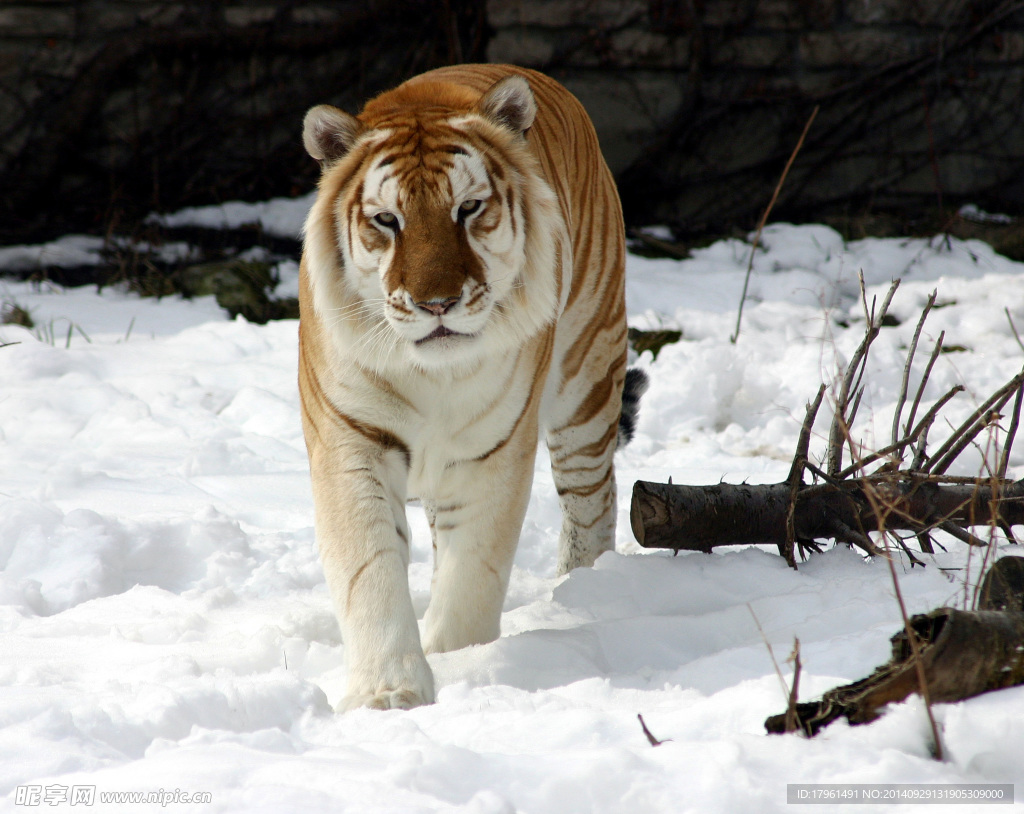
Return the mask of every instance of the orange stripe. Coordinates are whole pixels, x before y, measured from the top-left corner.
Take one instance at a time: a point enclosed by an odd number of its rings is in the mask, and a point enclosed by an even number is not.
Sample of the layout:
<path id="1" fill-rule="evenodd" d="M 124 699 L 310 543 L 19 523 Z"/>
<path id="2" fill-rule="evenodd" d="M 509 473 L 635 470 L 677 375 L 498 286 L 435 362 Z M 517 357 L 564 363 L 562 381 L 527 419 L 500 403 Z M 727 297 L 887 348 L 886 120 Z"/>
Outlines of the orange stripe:
<path id="1" fill-rule="evenodd" d="M 471 460 L 482 461 L 504 448 L 516 433 L 520 425 L 532 406 L 540 397 L 541 372 L 548 369 L 553 343 L 553 332 L 548 330 L 542 356 L 534 370 L 529 394 L 510 432 L 499 442 L 487 452 Z M 542 378 L 546 379 L 546 375 Z"/>
<path id="2" fill-rule="evenodd" d="M 608 470 L 603 478 L 589 486 L 576 486 L 572 487 L 564 486 L 558 486 L 557 491 L 558 495 L 572 494 L 578 497 L 588 497 L 596 493 L 605 487 L 612 475 L 612 468 L 609 464 Z"/>
<path id="3" fill-rule="evenodd" d="M 347 415 L 339 410 L 328 398 L 321 385 L 315 371 L 304 354 L 302 354 L 301 368 L 305 375 L 309 384 L 308 390 L 320 408 L 323 415 L 332 414 L 337 421 L 344 424 L 375 444 L 386 450 L 397 450 L 403 457 L 407 467 L 411 464 L 411 455 L 408 446 L 395 434 L 387 430 L 364 422 Z"/>
<path id="4" fill-rule="evenodd" d="M 617 440 L 618 426 L 617 421 L 610 425 L 603 436 L 590 444 L 575 448 L 567 454 L 559 458 L 552 456 L 552 468 L 560 468 L 561 464 L 573 458 L 578 457 L 600 458 L 606 454 L 608 446 Z"/>
<path id="5" fill-rule="evenodd" d="M 354 575 L 350 578 L 348 588 L 346 602 L 346 614 L 351 606 L 353 593 L 356 585 L 368 567 L 375 561 L 382 556 L 389 553 L 399 553 L 391 549 L 384 549 L 378 551 L 359 567 Z"/>

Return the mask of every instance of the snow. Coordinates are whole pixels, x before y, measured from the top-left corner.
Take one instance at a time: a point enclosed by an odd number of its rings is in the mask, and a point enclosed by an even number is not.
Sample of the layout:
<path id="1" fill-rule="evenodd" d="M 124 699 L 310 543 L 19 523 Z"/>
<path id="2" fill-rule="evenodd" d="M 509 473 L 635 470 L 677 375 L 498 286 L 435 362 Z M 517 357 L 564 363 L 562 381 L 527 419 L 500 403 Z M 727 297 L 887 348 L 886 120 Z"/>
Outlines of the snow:
<path id="1" fill-rule="evenodd" d="M 123 251 L 145 254 L 162 263 L 179 263 L 191 259 L 192 249 L 187 243 L 176 241 L 153 245 L 146 241 L 138 241 L 113 235 L 107 239 L 86 235 L 68 235 L 44 244 L 0 247 L 0 273 L 5 272 L 25 274 L 43 271 L 48 268 L 94 267 L 107 263 L 108 255 Z"/>
<path id="2" fill-rule="evenodd" d="M 313 192 L 299 198 L 276 198 L 264 202 L 248 203 L 235 201 L 216 205 L 186 208 L 173 213 L 151 215 L 146 220 L 168 228 L 193 227 L 212 229 L 234 229 L 246 226 L 258 225 L 268 234 L 278 237 L 298 239 L 301 234 L 306 215 L 317 194 Z"/>
<path id="3" fill-rule="evenodd" d="M 989 213 L 981 209 L 976 204 L 965 204 L 959 209 L 957 214 L 966 219 L 984 223 L 990 223 L 1006 225 L 1013 223 L 1013 218 L 1007 215 L 999 213 Z"/>
<path id="4" fill-rule="evenodd" d="M 0 268 L 6 271 L 15 272 L 31 271 L 46 266 L 66 267 L 85 266 L 96 266 L 103 262 L 101 254 L 105 244 L 102 238 L 84 235 L 68 235 L 45 244 L 31 245 L 17 245 L 0 247 Z"/>
<path id="5" fill-rule="evenodd" d="M 210 792 L 213 802 L 170 805 L 181 812 L 285 812 L 782 812 L 788 783 L 1024 783 L 1024 686 L 936 708 L 948 759 L 933 761 L 924 706 L 915 696 L 869 726 L 834 724 L 813 740 L 764 734 L 763 720 L 786 706 L 767 642 L 788 682 L 794 636 L 800 639 L 802 701 L 867 674 L 890 655 L 888 639 L 902 624 L 888 568 L 840 545 L 791 570 L 770 547 L 720 548 L 712 555 L 641 551 L 629 532 L 630 487 L 636 479 L 693 483 L 781 481 L 788 470 L 804 409 L 820 381 L 832 382 L 864 333 L 857 272 L 879 298 L 894 275 L 904 279 L 891 308 L 902 324 L 882 330 L 872 354 L 858 427 L 867 446 L 886 444 L 907 346 L 926 296 L 937 287 L 939 304 L 926 325 L 914 381 L 939 331 L 962 351 L 941 355 L 925 394 L 925 408 L 957 381 L 969 388 L 946 412 L 954 424 L 1021 368 L 1022 356 L 1003 309 L 1024 327 L 1024 268 L 974 241 L 872 238 L 848 243 L 828 227 L 776 224 L 764 230 L 738 343 L 729 343 L 751 245 L 723 240 L 682 261 L 629 259 L 627 292 L 632 326 L 681 328 L 684 341 L 635 360 L 652 376 L 635 439 L 618 457 L 619 525 L 617 551 L 562 579 L 553 576 L 560 515 L 551 476 L 542 454 L 497 642 L 429 658 L 440 690 L 437 704 L 407 712 L 332 712 L 345 687 L 344 650 L 317 558 L 295 379 L 297 323 L 227 321 L 211 298 L 147 300 L 119 291 L 0 282 L 0 298 L 26 306 L 41 329 L 0 326 L 0 463 L 0 678 L 0 811 L 24 811 L 16 788 Z M 898 562 L 900 588 L 912 613 L 946 604 L 967 607 L 981 569 L 980 555 L 949 539 L 924 570 Z M 423 510 L 412 505 L 412 595 L 421 616 L 430 593 L 430 542 Z M 268 204 L 237 216 L 259 215 L 283 233 L 293 227 Z M 823 455 L 827 405 L 816 427 L 811 453 Z M 973 452 L 955 473 L 977 474 L 983 457 Z M 639 726 L 638 712 L 663 745 L 652 749 Z M 99 801 L 95 811 L 150 810 Z M 1024 456 L 1015 452 L 1010 475 L 1024 475 Z M 913 807 L 878 804 L 858 810 L 907 811 Z M 26 248 L 0 260 L 15 271 Z M 283 264 L 285 286 L 294 286 L 295 264 Z"/>

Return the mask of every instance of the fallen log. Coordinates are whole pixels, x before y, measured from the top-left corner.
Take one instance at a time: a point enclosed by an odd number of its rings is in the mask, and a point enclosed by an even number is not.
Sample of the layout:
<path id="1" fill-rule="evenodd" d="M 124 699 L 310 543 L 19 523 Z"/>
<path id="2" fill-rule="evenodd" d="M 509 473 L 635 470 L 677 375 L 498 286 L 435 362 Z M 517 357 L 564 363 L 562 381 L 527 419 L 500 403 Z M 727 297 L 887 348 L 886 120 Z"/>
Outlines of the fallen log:
<path id="1" fill-rule="evenodd" d="M 801 485 L 796 492 L 792 521 L 796 542 L 808 545 L 821 538 L 860 544 L 864 542 L 864 532 L 883 529 L 919 532 L 953 521 L 965 526 L 980 525 L 1010 526 L 1024 524 L 1024 479 L 992 486 L 986 481 L 951 483 L 908 471 L 813 485 Z M 633 488 L 630 517 L 633 534 L 642 547 L 710 552 L 714 547 L 760 543 L 786 546 L 788 515 L 792 490 L 791 483 L 696 486 L 637 481 Z"/>
<path id="2" fill-rule="evenodd" d="M 955 702 L 993 690 L 1024 684 L 1024 613 L 1000 611 L 962 611 L 950 608 L 942 608 L 911 617 L 911 626 L 920 640 L 921 656 L 932 703 Z M 893 658 L 865 679 L 830 690 L 817 702 L 795 704 L 798 728 L 812 736 L 839 717 L 846 717 L 851 724 L 867 723 L 876 719 L 887 704 L 902 701 L 920 689 L 905 630 L 892 637 Z M 766 731 L 775 734 L 785 732 L 786 713 L 769 717 L 765 722 Z"/>
<path id="3" fill-rule="evenodd" d="M 980 610 L 971 611 L 943 608 L 911 617 L 910 621 L 931 703 L 955 702 L 994 690 L 1024 684 L 1024 577 L 1024 557 L 1004 557 L 991 569 L 981 587 Z M 820 701 L 795 704 L 796 728 L 811 736 L 842 716 L 852 724 L 867 723 L 876 719 L 887 704 L 902 701 L 921 690 L 920 678 L 907 630 L 903 629 L 892 637 L 892 657 L 888 663 L 878 668 L 867 678 L 827 691 Z M 767 733 L 777 734 L 787 731 L 787 714 L 793 718 L 793 709 L 787 713 L 771 716 L 764 722 Z"/>

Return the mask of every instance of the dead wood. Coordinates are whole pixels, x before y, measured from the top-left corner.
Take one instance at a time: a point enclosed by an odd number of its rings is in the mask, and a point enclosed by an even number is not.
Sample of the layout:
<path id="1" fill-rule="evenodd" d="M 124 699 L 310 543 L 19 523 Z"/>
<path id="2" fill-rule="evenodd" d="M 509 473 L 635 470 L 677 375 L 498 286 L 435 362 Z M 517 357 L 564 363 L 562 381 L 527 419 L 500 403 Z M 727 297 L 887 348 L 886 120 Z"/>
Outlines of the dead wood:
<path id="1" fill-rule="evenodd" d="M 912 616 L 911 625 L 921 644 L 921 657 L 932 703 L 956 702 L 988 691 L 1024 684 L 1024 612 L 962 611 L 951 608 L 941 608 L 926 614 Z M 905 630 L 892 637 L 893 658 L 865 679 L 827 691 L 819 702 L 796 704 L 799 728 L 812 736 L 839 717 L 846 717 L 852 725 L 876 720 L 885 705 L 903 700 L 919 691 L 919 682 Z M 785 732 L 787 712 L 767 718 L 765 725 L 769 733 Z"/>
<path id="2" fill-rule="evenodd" d="M 849 540 L 851 529 L 860 534 L 885 529 L 922 533 L 952 521 L 966 525 L 1024 525 L 1024 480 L 1004 483 L 994 490 L 988 481 L 949 483 L 913 473 L 887 473 L 870 477 L 812 485 L 798 488 L 792 514 L 793 533 L 797 542 L 813 548 L 815 540 L 832 539 L 847 542 L 864 542 Z M 787 542 L 787 515 L 792 487 L 790 483 L 694 486 L 637 481 L 634 486 L 630 515 L 631 528 L 642 547 L 710 552 L 717 546 L 775 543 L 782 550 Z M 885 496 L 883 505 L 869 499 L 876 493 Z"/>
<path id="3" fill-rule="evenodd" d="M 852 429 L 864 390 L 865 365 L 873 342 L 878 335 L 900 281 L 894 281 L 880 303 L 869 302 L 861 279 L 866 334 L 834 388 L 834 412 L 828 434 L 825 469 L 812 464 L 807 456 L 813 426 L 826 389 L 823 384 L 806 412 L 789 474 L 782 484 L 697 486 L 636 481 L 633 490 L 630 517 L 633 534 L 642 547 L 709 552 L 722 545 L 774 544 L 790 566 L 796 568 L 796 547 L 803 555 L 820 549 L 819 540 L 830 539 L 856 546 L 871 555 L 882 554 L 870 534 L 902 531 L 916 537 L 923 552 L 932 553 L 931 531 L 939 529 L 972 546 L 988 545 L 967 529 L 983 525 L 1000 528 L 1012 540 L 1011 526 L 1024 524 L 1024 480 L 1010 481 L 1004 477 L 1019 421 L 1024 390 L 1024 370 L 995 391 L 932 453 L 928 453 L 928 434 L 944 406 L 965 389 L 955 385 L 915 422 L 927 380 L 942 349 L 942 335 L 931 352 L 905 424 L 901 421 L 908 396 L 913 361 L 926 318 L 937 297 L 934 291 L 922 311 L 908 352 L 892 426 L 892 444 L 869 453 L 854 441 Z M 969 478 L 945 476 L 946 471 L 983 431 L 996 427 L 1003 418 L 1002 410 L 1016 394 L 1001 452 L 996 450 L 990 477 Z M 897 535 L 898 542 L 913 564 L 923 564 Z M 844 449 L 848 449 L 852 463 L 844 467 Z M 804 472 L 812 473 L 817 482 L 805 483 Z"/>
<path id="4" fill-rule="evenodd" d="M 658 739 L 652 734 L 645 722 L 642 715 L 638 713 L 637 717 L 641 726 L 645 736 L 652 747 L 656 747 L 661 745 L 666 742 L 669 742 L 673 739 Z"/>
<path id="5" fill-rule="evenodd" d="M 1004 557 L 993 566 L 983 583 L 981 610 L 963 611 L 951 608 L 941 608 L 910 618 L 909 632 L 903 629 L 892 637 L 892 656 L 889 662 L 879 667 L 867 678 L 829 690 L 820 701 L 796 704 L 797 727 L 811 737 L 837 718 L 844 717 L 852 724 L 866 723 L 876 719 L 887 704 L 901 701 L 920 690 L 918 667 L 922 668 L 931 703 L 955 702 L 994 690 L 1024 684 L 1024 613 L 1020 610 L 1024 596 L 1024 557 Z M 765 726 L 769 733 L 791 732 L 792 709 L 766 719 Z M 919 663 L 914 659 L 910 634 L 916 638 Z"/>

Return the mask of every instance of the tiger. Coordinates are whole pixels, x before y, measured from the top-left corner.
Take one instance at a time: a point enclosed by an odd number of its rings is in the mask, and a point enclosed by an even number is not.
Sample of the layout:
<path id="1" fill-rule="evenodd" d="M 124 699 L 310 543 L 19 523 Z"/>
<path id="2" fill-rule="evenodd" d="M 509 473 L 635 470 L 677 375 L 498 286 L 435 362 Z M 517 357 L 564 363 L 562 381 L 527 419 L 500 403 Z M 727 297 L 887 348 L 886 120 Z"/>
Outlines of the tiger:
<path id="1" fill-rule="evenodd" d="M 435 685 L 426 656 L 498 639 L 501 613 L 531 489 L 538 443 L 545 438 L 562 513 L 557 560 L 558 573 L 589 565 L 614 546 L 617 509 L 613 454 L 632 431 L 645 378 L 631 369 L 626 391 L 625 233 L 618 192 L 585 109 L 568 90 L 539 71 L 489 64 L 446 67 L 422 74 L 368 101 L 356 117 L 328 104 L 311 108 L 303 121 L 304 149 L 321 165 L 317 195 L 306 220 L 301 264 L 298 378 L 302 421 L 310 468 L 317 547 L 346 650 L 347 688 L 337 710 L 408 708 L 435 702 Z M 418 498 L 428 519 L 434 557 L 429 600 L 420 631 L 409 590 L 410 533 L 405 504 Z"/>

